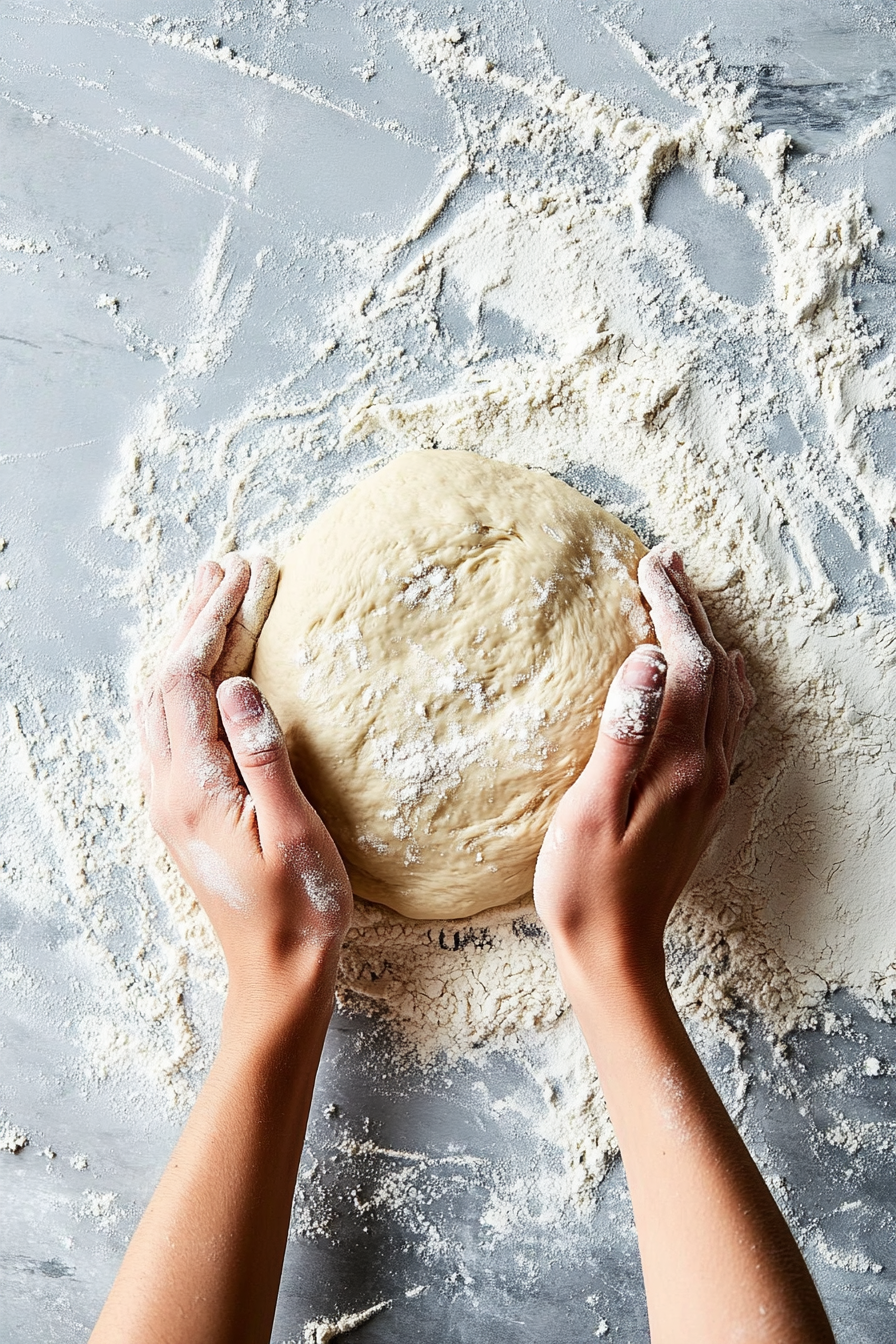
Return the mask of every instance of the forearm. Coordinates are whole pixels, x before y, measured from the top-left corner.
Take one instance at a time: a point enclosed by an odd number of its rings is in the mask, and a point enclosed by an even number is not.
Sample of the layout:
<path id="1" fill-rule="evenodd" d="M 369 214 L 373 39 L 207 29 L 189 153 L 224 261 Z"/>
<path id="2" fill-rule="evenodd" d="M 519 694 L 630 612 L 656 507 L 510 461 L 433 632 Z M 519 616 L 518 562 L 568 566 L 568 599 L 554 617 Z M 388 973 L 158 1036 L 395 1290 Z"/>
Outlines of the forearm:
<path id="1" fill-rule="evenodd" d="M 218 1055 L 159 1185 L 133 1239 L 90 1343 L 98 1344 L 267 1344 L 273 1319 L 295 1183 L 317 1067 L 332 1006 L 332 974 L 304 987 L 297 1000 L 293 991 L 249 1000 L 233 993 L 227 1001 Z"/>
<path id="2" fill-rule="evenodd" d="M 653 968 L 621 966 L 609 960 L 589 965 L 560 953 L 562 975 L 599 1073 L 627 1175 L 639 1238 L 653 1344 L 719 1344 L 748 1338 L 752 1344 L 820 1344 L 834 1339 L 810 1275 L 785 1222 L 706 1073 L 675 1010 L 664 980 L 661 957 Z"/>

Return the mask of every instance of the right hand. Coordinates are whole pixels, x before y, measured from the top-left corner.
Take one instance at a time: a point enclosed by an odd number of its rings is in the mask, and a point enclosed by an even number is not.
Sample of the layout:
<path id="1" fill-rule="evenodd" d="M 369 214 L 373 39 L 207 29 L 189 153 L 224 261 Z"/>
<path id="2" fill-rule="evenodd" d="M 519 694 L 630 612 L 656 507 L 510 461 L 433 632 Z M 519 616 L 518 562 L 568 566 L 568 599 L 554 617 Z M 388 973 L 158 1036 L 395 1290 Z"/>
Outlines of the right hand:
<path id="1" fill-rule="evenodd" d="M 243 673 L 251 666 L 255 640 L 273 596 L 276 568 L 265 558 L 250 564 L 234 554 L 222 566 L 210 561 L 200 566 L 191 599 L 158 674 L 147 687 L 137 709 L 144 760 L 144 781 L 153 825 L 167 845 L 181 873 L 210 918 L 224 950 L 232 988 L 256 997 L 275 985 L 281 990 L 300 986 L 318 969 L 332 982 L 353 899 L 344 865 L 328 832 L 296 783 L 280 727 L 256 685 Z"/>
<path id="2" fill-rule="evenodd" d="M 702 605 L 677 553 L 657 547 L 641 560 L 639 578 L 661 645 L 637 648 L 620 667 L 609 691 L 594 752 L 585 769 L 561 801 L 547 833 L 537 863 L 534 884 L 535 904 L 550 934 L 561 968 L 584 964 L 623 967 L 658 976 L 664 973 L 663 934 L 668 917 L 711 837 L 728 790 L 737 745 L 754 700 L 740 652 L 727 653 L 715 638 Z"/>

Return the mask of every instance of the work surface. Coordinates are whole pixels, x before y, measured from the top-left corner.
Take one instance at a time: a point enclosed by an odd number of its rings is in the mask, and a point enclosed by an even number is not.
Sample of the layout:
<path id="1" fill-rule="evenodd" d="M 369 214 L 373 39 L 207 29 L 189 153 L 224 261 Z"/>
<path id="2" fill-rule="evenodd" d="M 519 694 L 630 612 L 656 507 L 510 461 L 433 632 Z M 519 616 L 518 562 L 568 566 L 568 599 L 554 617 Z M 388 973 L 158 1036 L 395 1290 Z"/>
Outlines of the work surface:
<path id="1" fill-rule="evenodd" d="M 528 406 L 504 431 L 516 454 L 594 492 L 651 538 L 665 533 L 662 497 L 637 476 L 637 452 L 621 440 L 612 464 L 581 442 L 591 384 L 575 405 L 569 388 L 605 358 L 606 334 L 645 361 L 608 414 L 670 442 L 687 359 L 671 370 L 637 326 L 643 309 L 662 309 L 682 274 L 690 278 L 657 328 L 687 330 L 697 349 L 734 351 L 692 398 L 688 433 L 698 440 L 714 388 L 736 453 L 756 465 L 725 564 L 699 541 L 724 526 L 723 487 L 693 529 L 696 568 L 735 604 L 750 545 L 783 575 L 744 645 L 757 668 L 782 628 L 798 658 L 810 626 L 884 629 L 893 611 L 891 509 L 882 484 L 893 468 L 889 352 L 896 216 L 896 25 L 890 3 L 573 4 L 389 5 L 287 0 L 186 7 L 151 17 L 127 0 L 84 5 L 0 2 L 0 340 L 4 366 L 0 480 L 0 626 L 5 725 L 0 930 L 0 1340 L 85 1340 L 168 1154 L 213 1045 L 222 978 L 207 936 L 134 839 L 126 674 L 139 646 L 152 648 L 195 560 L 233 546 L 275 545 L 378 455 L 413 446 L 471 446 L 465 408 L 475 403 L 485 441 L 494 404 Z M 646 1341 L 647 1325 L 631 1211 L 619 1162 L 585 1151 L 593 1098 L 564 1129 L 545 1119 L 565 1105 L 542 1022 L 519 1023 L 502 1044 L 481 1024 L 429 1033 L 443 1054 L 424 1063 L 426 1041 L 364 1015 L 363 975 L 346 973 L 348 1010 L 333 1020 L 313 1111 L 273 1339 L 331 1338 L 317 1323 L 380 1307 L 352 1336 L 360 1340 Z M 812 910 L 779 895 L 794 880 L 780 846 L 766 863 L 770 926 L 790 958 L 773 995 L 750 961 L 750 992 L 688 993 L 696 1040 L 804 1248 L 842 1342 L 891 1340 L 896 1319 L 892 1083 L 896 1052 L 887 994 L 896 952 L 893 924 L 870 914 L 847 948 L 812 948 Z M 609 198 L 622 181 L 639 291 L 575 269 L 547 277 L 543 298 L 515 280 L 533 233 L 500 211 L 570 212 L 565 237 L 610 237 L 612 218 L 581 213 L 581 200 Z M 754 91 L 738 116 L 791 136 L 785 170 L 831 217 L 785 237 L 747 133 L 712 157 L 712 115 L 725 84 Z M 831 739 L 812 739 L 836 798 L 846 725 L 881 720 L 817 674 L 812 704 L 831 708 Z M 850 923 L 850 896 L 830 895 L 849 853 L 823 859 L 825 822 L 816 818 L 806 863 L 832 930 Z M 651 136 L 698 115 L 708 158 L 637 160 Z M 487 956 L 500 943 L 481 916 L 476 930 L 436 932 L 439 955 Z M 797 846 L 805 837 L 801 766 L 793 764 L 775 804 Z M 893 828 L 885 791 L 852 825 L 868 851 Z M 763 725 L 766 756 L 800 736 L 800 705 Z M 658 456 L 668 496 L 695 489 L 675 456 Z M 550 330 L 550 289 L 567 286 L 568 330 Z M 529 910 L 511 925 L 519 946 L 545 947 Z M 539 403 L 564 427 L 542 459 Z M 730 208 L 714 190 L 720 162 L 742 195 Z M 876 871 L 870 858 L 854 897 L 872 907 Z M 788 515 L 787 472 L 813 503 Z M 565 88 L 600 93 L 572 117 Z M 615 166 L 589 158 L 593 141 L 617 146 Z M 788 994 L 803 1005 L 802 1025 L 786 1035 Z M 417 305 L 401 330 L 387 326 L 410 293 Z M 838 256 L 806 281 L 798 259 Z M 722 960 L 707 953 L 707 981 L 721 984 Z M 628 132 L 606 106 L 637 110 Z M 577 1142 L 588 1179 L 569 1176 Z M 501 238 L 517 259 L 501 273 Z M 769 665 L 766 700 L 782 698 Z M 868 772 L 881 753 L 869 728 Z M 525 158 L 545 154 L 542 177 Z"/>

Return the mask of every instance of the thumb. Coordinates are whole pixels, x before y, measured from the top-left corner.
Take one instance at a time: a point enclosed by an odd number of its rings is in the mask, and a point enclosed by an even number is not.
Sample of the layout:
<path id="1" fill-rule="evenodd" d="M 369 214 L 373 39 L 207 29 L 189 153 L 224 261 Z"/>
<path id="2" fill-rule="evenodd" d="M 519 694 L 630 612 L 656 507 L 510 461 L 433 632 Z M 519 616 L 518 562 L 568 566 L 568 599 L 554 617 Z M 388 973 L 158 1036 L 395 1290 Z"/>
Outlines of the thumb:
<path id="1" fill-rule="evenodd" d="M 641 645 L 628 656 L 616 673 L 606 698 L 596 745 L 583 774 L 591 787 L 598 791 L 623 828 L 628 820 L 631 789 L 648 753 L 660 715 L 665 687 L 667 665 L 662 649 L 653 645 Z"/>
<path id="2" fill-rule="evenodd" d="M 282 831 L 288 816 L 294 817 L 297 809 L 305 810 L 307 804 L 294 777 L 282 731 L 276 718 L 254 681 L 247 677 L 232 677 L 222 682 L 216 693 L 222 721 L 234 758 L 249 792 L 255 803 L 260 837 L 264 849 L 266 836 L 273 838 Z"/>

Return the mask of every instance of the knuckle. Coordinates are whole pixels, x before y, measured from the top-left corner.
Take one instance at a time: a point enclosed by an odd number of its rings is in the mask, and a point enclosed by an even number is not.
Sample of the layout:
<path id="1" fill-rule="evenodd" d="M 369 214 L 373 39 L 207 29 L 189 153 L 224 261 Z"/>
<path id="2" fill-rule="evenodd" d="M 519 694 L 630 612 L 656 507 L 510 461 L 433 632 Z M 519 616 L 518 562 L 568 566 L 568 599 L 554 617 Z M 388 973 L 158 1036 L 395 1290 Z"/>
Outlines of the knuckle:
<path id="1" fill-rule="evenodd" d="M 189 804 L 178 809 L 176 816 L 178 831 L 189 836 L 194 835 L 199 829 L 202 816 L 202 810 L 194 805 Z"/>
<path id="2" fill-rule="evenodd" d="M 202 678 L 201 670 L 195 658 L 188 654 L 179 654 L 177 658 L 169 661 L 163 666 L 160 676 L 160 687 L 163 694 L 170 694 L 191 686 Z"/>
<path id="3" fill-rule="evenodd" d="M 691 750 L 677 758 L 670 777 L 670 794 L 679 801 L 703 805 L 708 803 L 714 806 L 724 800 L 729 788 L 729 772 L 726 759 L 721 751 L 709 753 L 704 750 Z"/>
<path id="4" fill-rule="evenodd" d="M 284 836 L 278 843 L 278 850 L 281 861 L 286 867 L 292 869 L 309 855 L 318 852 L 320 836 L 310 817 L 300 815 L 290 817 Z"/>
<path id="5" fill-rule="evenodd" d="M 228 732 L 232 733 L 232 743 L 241 763 L 251 770 L 282 768 L 286 755 L 285 741 L 278 722 L 264 701 L 255 707 L 259 711 L 252 719 L 235 722 L 231 718 Z M 225 714 L 229 711 L 225 702 Z"/>
<path id="6" fill-rule="evenodd" d="M 706 753 L 701 749 L 695 749 L 692 743 L 688 743 L 687 747 L 676 753 L 672 761 L 668 779 L 668 791 L 676 801 L 687 802 L 702 796 L 706 788 L 707 776 L 707 764 Z"/>
<path id="7" fill-rule="evenodd" d="M 170 832 L 170 818 L 167 808 L 155 798 L 151 798 L 149 806 L 149 817 L 152 828 L 166 842 Z"/>
<path id="8" fill-rule="evenodd" d="M 282 742 L 278 742 L 255 746 L 242 747 L 240 754 L 240 765 L 255 770 L 278 766 L 282 763 L 284 751 Z"/>
<path id="9" fill-rule="evenodd" d="M 164 800 L 160 808 L 160 834 L 170 833 L 176 828 L 178 832 L 192 834 L 198 829 L 205 811 L 204 800 L 191 790 L 179 790 L 175 795 Z"/>
<path id="10" fill-rule="evenodd" d="M 695 746 L 695 734 L 692 725 L 673 721 L 662 725 L 658 738 L 658 745 L 664 756 L 683 769 L 687 769 L 691 765 L 693 757 L 699 754 Z"/>

